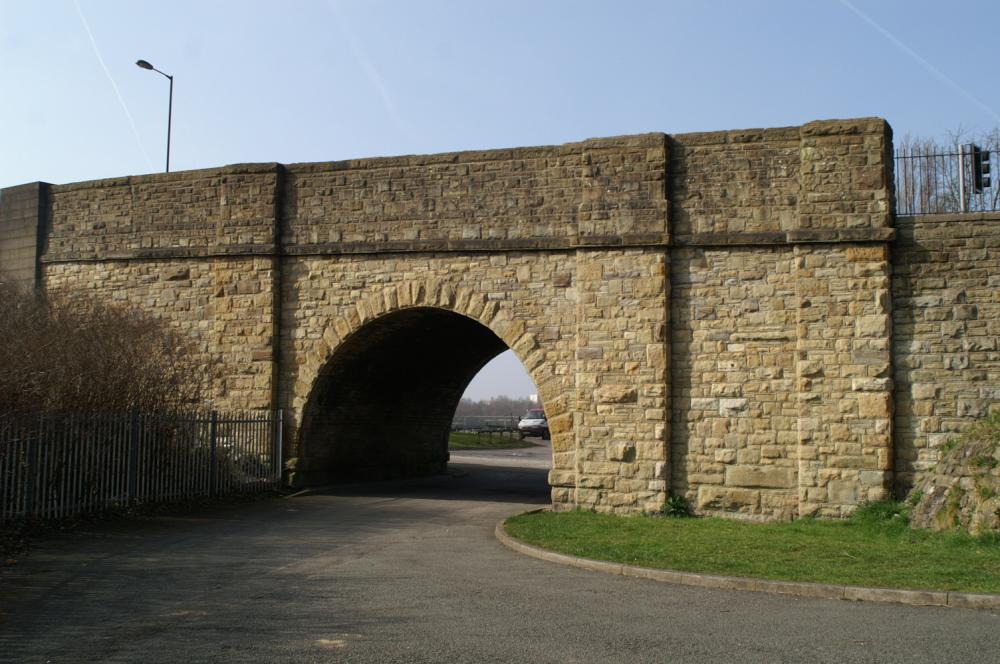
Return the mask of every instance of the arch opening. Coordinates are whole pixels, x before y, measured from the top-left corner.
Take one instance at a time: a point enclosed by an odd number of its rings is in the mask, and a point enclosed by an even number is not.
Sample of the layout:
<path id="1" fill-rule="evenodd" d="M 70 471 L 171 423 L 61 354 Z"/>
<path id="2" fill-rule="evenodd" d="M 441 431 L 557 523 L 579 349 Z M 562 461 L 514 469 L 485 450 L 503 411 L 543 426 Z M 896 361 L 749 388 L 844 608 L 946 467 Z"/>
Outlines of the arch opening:
<path id="1" fill-rule="evenodd" d="M 454 412 L 468 384 L 489 361 L 509 348 L 506 343 L 484 324 L 448 310 L 430 307 L 416 307 L 392 312 L 368 322 L 342 342 L 319 373 L 305 407 L 300 432 L 300 450 L 309 463 L 304 479 L 307 485 L 344 481 L 365 481 L 408 477 L 445 472 L 449 458 L 448 441 Z"/>

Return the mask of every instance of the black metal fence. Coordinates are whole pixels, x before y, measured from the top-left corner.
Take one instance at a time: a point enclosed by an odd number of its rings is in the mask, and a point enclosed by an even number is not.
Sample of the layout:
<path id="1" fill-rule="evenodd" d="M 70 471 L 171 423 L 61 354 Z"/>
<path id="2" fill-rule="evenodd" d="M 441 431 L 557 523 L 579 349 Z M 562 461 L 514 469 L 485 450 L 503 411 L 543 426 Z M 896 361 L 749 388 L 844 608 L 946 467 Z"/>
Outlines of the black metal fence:
<path id="1" fill-rule="evenodd" d="M 45 414 L 26 421 L 0 420 L 0 523 L 19 518 L 55 518 L 104 510 L 112 507 L 181 500 L 190 498 L 265 491 L 280 484 L 282 469 L 282 412 L 253 411 L 239 413 L 129 414 Z"/>
<path id="2" fill-rule="evenodd" d="M 455 416 L 452 422 L 451 431 L 457 431 L 484 432 L 517 432 L 518 417 L 511 415 L 507 416 Z"/>
<path id="3" fill-rule="evenodd" d="M 913 215 L 1000 211 L 1000 184 L 991 169 L 995 167 L 1000 146 L 995 140 L 983 145 L 965 144 L 950 150 L 939 150 L 927 145 L 914 146 L 904 145 L 896 147 L 895 173 L 896 214 L 901 215 Z"/>

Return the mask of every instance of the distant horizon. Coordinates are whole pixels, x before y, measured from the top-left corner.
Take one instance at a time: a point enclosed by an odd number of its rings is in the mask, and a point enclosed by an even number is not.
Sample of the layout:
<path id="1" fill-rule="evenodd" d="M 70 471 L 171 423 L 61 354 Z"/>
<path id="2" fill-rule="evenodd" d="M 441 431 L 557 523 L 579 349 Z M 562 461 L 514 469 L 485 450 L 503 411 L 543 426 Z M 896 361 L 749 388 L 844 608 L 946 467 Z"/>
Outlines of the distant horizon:
<path id="1" fill-rule="evenodd" d="M 511 398 L 529 398 L 529 395 L 539 393 L 536 386 L 513 351 L 509 350 L 502 353 L 485 365 L 467 387 L 462 397 L 477 401 L 481 401 L 501 396 L 507 396 Z M 524 397 L 514 396 L 518 391 L 524 392 Z"/>

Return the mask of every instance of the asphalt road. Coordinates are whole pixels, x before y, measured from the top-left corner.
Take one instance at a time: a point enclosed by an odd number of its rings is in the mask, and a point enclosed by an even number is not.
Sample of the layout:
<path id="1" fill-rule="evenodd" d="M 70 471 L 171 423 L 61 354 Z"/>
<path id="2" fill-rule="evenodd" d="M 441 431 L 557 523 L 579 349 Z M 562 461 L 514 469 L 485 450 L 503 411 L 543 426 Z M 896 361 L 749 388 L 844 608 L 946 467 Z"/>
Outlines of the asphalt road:
<path id="1" fill-rule="evenodd" d="M 544 467 L 519 468 L 484 454 L 454 456 L 452 475 L 400 485 L 372 486 L 216 508 L 192 516 L 151 518 L 92 527 L 42 541 L 21 562 L 0 572 L 0 661 L 7 662 L 803 662 L 1000 662 L 1000 616 L 989 612 L 817 600 L 683 587 L 572 569 L 518 555 L 495 542 L 492 531 L 499 518 L 547 503 Z"/>

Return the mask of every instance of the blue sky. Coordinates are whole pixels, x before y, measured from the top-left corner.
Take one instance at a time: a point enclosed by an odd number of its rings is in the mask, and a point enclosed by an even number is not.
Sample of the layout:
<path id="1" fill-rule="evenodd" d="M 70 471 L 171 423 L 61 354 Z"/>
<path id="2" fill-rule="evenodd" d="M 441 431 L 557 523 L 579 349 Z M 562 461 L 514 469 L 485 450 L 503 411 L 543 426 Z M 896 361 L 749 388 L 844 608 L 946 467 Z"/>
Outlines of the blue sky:
<path id="1" fill-rule="evenodd" d="M 944 139 L 954 130 L 985 131 L 1000 125 L 1000 89 L 998 85 L 1000 5 L 997 1 L 933 2 L 922 0 L 720 0 L 711 1 L 429 0 L 220 1 L 0 0 L 0 187 L 38 180 L 59 183 L 163 170 L 167 96 L 167 79 L 133 65 L 141 57 L 175 77 L 172 171 L 243 162 L 293 162 L 559 143 L 591 137 L 657 131 L 670 133 L 798 124 L 815 119 L 877 115 L 887 118 L 897 133 Z M 474 396 L 532 391 L 507 365 Z"/>

